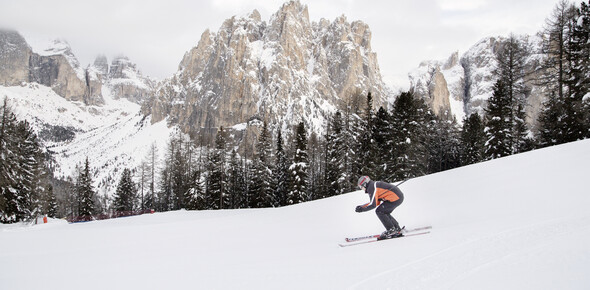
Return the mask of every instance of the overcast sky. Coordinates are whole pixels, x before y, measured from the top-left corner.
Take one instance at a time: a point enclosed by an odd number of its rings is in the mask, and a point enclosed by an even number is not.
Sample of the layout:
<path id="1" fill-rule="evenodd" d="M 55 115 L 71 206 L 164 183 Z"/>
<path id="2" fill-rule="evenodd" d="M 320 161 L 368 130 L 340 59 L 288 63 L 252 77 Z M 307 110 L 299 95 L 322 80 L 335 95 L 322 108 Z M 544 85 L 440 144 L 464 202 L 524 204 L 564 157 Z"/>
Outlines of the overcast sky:
<path id="1" fill-rule="evenodd" d="M 245 15 L 255 9 L 259 11 L 264 21 L 268 21 L 286 0 L 112 0 L 92 1 L 70 0 L 0 0 L 0 28 L 16 29 L 28 39 L 64 38 L 71 46 L 83 67 L 93 62 L 97 55 L 104 54 L 111 60 L 115 55 L 127 55 L 144 74 L 160 79 L 170 76 L 176 71 L 184 53 L 196 45 L 202 34 L 207 28 L 216 33 L 223 21 L 234 15 Z M 462 53 L 479 40 L 488 36 L 529 33 L 533 34 L 540 30 L 556 4 L 557 0 L 348 0 L 299 0 L 307 5 L 311 21 L 317 21 L 323 17 L 331 21 L 344 13 L 349 22 L 360 20 L 368 24 L 372 32 L 372 48 L 377 54 L 381 72 L 386 83 L 403 88 L 408 86 L 407 73 L 418 66 L 422 60 L 445 59 L 455 51 Z"/>

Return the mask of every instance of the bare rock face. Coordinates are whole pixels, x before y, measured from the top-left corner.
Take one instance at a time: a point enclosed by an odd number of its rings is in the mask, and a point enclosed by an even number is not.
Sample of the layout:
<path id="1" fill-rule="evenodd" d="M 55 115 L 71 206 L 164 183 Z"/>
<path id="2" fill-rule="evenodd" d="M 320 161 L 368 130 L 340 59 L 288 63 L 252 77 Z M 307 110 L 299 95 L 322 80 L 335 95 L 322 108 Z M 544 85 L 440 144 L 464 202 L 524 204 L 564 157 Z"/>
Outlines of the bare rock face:
<path id="1" fill-rule="evenodd" d="M 59 95 L 68 100 L 76 102 L 82 102 L 87 105 L 104 105 L 103 88 L 109 89 L 111 97 L 118 98 L 126 98 L 137 103 L 142 103 L 153 91 L 153 81 L 143 76 L 134 63 L 130 62 L 127 57 L 118 57 L 114 59 L 110 68 L 106 56 L 98 56 L 93 64 L 84 69 L 80 65 L 67 42 L 60 40 L 55 40 L 37 51 L 33 51 L 26 41 L 18 32 L 0 30 L 0 85 L 9 86 L 21 85 L 23 83 L 35 82 L 42 85 L 50 87 Z"/>
<path id="2" fill-rule="evenodd" d="M 106 85 L 109 87 L 115 98 L 125 98 L 133 102 L 140 104 L 151 94 L 152 88 L 152 82 L 147 78 L 143 77 L 142 73 L 137 68 L 136 64 L 132 63 L 127 57 L 122 56 L 114 58 L 108 70 Z M 98 68 L 103 72 L 105 72 L 103 63 L 99 62 Z"/>
<path id="3" fill-rule="evenodd" d="M 332 112 L 354 95 L 372 93 L 376 107 L 384 103 L 386 91 L 378 67 L 376 54 L 370 50 L 371 33 L 368 26 L 360 21 L 349 23 L 343 15 L 332 22 L 323 19 L 318 23 L 310 23 L 307 7 L 298 1 L 292 1 L 283 5 L 278 12 L 272 15 L 268 23 L 261 20 L 260 14 L 255 10 L 246 17 L 233 17 L 225 21 L 216 34 L 206 30 L 197 45 L 185 54 L 175 75 L 160 84 L 154 97 L 142 107 L 143 114 L 152 114 L 152 121 L 156 122 L 167 118 L 171 122 L 179 124 L 185 132 L 215 132 L 220 125 L 227 128 L 237 124 L 247 123 L 252 120 L 266 120 L 274 129 L 281 128 L 286 129 L 302 120 L 312 130 L 319 130 L 328 112 Z"/>
<path id="4" fill-rule="evenodd" d="M 415 96 L 424 100 L 425 102 L 437 116 L 450 116 L 447 113 L 451 112 L 450 101 L 451 95 L 449 91 L 449 86 L 441 69 L 441 63 L 437 62 L 423 62 L 419 69 L 409 74 L 412 86 L 412 90 Z"/>
<path id="5" fill-rule="evenodd" d="M 21 35 L 14 31 L 10 31 L 0 30 L 0 85 L 9 86 L 19 85 L 23 82 L 27 82 L 29 78 L 29 60 L 32 54 L 32 50 Z"/>

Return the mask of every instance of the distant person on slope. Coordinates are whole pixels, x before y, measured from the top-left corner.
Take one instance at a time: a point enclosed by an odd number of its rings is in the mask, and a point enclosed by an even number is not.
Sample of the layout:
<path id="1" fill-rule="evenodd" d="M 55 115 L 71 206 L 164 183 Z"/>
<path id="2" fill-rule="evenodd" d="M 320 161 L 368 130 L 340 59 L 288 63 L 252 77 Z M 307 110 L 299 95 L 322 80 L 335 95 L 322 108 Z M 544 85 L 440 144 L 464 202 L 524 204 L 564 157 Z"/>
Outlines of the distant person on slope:
<path id="1" fill-rule="evenodd" d="M 365 212 L 377 207 L 376 214 L 386 229 L 386 231 L 382 233 L 379 239 L 388 239 L 403 236 L 401 229 L 397 221 L 391 215 L 392 211 L 402 203 L 404 199 L 402 191 L 395 185 L 380 181 L 373 181 L 367 176 L 361 176 L 358 181 L 358 186 L 368 194 L 370 199 L 369 203 L 362 205 L 356 206 L 356 212 Z"/>

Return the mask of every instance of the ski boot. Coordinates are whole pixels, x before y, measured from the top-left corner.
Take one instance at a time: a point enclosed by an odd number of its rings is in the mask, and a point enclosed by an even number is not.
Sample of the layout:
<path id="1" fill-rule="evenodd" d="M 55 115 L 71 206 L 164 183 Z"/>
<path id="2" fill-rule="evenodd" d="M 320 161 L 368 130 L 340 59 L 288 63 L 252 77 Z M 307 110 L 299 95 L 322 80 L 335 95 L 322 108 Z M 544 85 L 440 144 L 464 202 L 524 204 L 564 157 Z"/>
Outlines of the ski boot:
<path id="1" fill-rule="evenodd" d="M 402 230 L 400 229 L 392 228 L 382 233 L 378 239 L 379 240 L 381 240 L 395 238 L 403 236 Z"/>

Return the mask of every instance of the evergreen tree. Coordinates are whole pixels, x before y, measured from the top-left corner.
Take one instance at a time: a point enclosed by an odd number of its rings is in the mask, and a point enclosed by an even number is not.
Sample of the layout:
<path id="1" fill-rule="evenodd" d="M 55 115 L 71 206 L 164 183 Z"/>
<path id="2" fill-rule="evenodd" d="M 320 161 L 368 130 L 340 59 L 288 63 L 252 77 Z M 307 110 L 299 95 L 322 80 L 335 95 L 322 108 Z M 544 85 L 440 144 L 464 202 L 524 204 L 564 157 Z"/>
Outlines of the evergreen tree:
<path id="1" fill-rule="evenodd" d="M 358 177 L 364 174 L 362 170 L 364 165 L 363 147 L 365 143 L 362 138 L 363 120 L 361 117 L 361 105 L 365 97 L 360 94 L 355 94 L 347 101 L 344 117 L 344 128 L 346 153 L 344 157 L 345 161 L 345 173 L 348 186 L 345 190 L 346 193 L 358 189 L 357 184 Z"/>
<path id="2" fill-rule="evenodd" d="M 348 187 L 345 172 L 345 162 L 344 158 L 346 155 L 346 150 L 344 136 L 342 115 L 338 110 L 334 115 L 328 129 L 326 139 L 326 146 L 327 146 L 325 171 L 327 188 L 325 193 L 322 197 L 338 195 L 344 193 L 344 189 Z"/>
<path id="3" fill-rule="evenodd" d="M 484 160 L 484 148 L 486 140 L 486 136 L 484 130 L 484 124 L 479 114 L 473 113 L 463 121 L 463 128 L 461 132 L 461 165 L 467 165 L 477 163 Z"/>
<path id="4" fill-rule="evenodd" d="M 113 208 L 117 214 L 121 214 L 126 215 L 130 212 L 134 211 L 136 207 L 137 191 L 136 184 L 133 182 L 131 172 L 128 168 L 124 168 L 123 172 L 115 193 L 113 203 Z"/>
<path id="5" fill-rule="evenodd" d="M 429 168 L 428 172 L 431 173 L 452 169 L 460 166 L 460 150 L 459 131 L 456 122 L 453 117 L 443 116 L 431 121 L 432 127 L 428 134 L 427 142 L 430 154 L 429 159 Z"/>
<path id="6" fill-rule="evenodd" d="M 487 138 L 486 144 L 485 153 L 487 159 L 493 159 L 503 157 L 512 154 L 512 145 L 513 135 L 511 118 L 512 108 L 509 95 L 508 95 L 506 87 L 502 81 L 498 80 L 494 86 L 492 97 L 489 98 L 487 107 L 485 110 L 486 129 L 485 130 Z"/>
<path id="7" fill-rule="evenodd" d="M 374 148 L 375 152 L 374 157 L 375 171 L 371 177 L 377 180 L 387 180 L 390 176 L 390 169 L 394 166 L 392 150 L 393 144 L 393 139 L 391 135 L 392 131 L 391 118 L 389 113 L 382 107 L 380 107 L 376 114 L 373 124 L 373 130 L 372 134 L 375 145 Z"/>
<path id="8" fill-rule="evenodd" d="M 257 151 L 254 157 L 253 166 L 254 171 L 251 180 L 252 199 L 251 201 L 250 207 L 255 208 L 262 208 L 271 206 L 272 204 L 274 190 L 273 181 L 273 170 L 272 143 L 272 139 L 268 130 L 267 123 L 264 121 L 262 130 L 259 136 L 257 145 L 256 147 Z"/>
<path id="9" fill-rule="evenodd" d="M 283 147 L 283 140 L 281 130 L 278 130 L 278 134 L 276 144 L 276 150 L 275 159 L 276 165 L 274 173 L 275 177 L 275 199 L 277 203 L 276 206 L 283 206 L 287 205 L 287 192 L 289 180 L 288 162 L 287 158 L 286 153 Z"/>
<path id="10" fill-rule="evenodd" d="M 8 101 L 5 97 L 3 104 L 1 113 L 0 136 L 0 165 L 0 222 L 5 223 L 11 223 L 19 221 L 17 218 L 19 211 L 18 193 L 16 189 L 17 185 L 17 179 L 18 157 L 15 153 L 18 145 L 14 139 L 17 121 L 15 114 L 9 109 Z"/>
<path id="11" fill-rule="evenodd" d="M 561 0 L 556 6 L 552 14 L 547 20 L 547 25 L 543 33 L 543 51 L 545 55 L 545 61 L 543 65 L 543 76 L 541 84 L 549 89 L 549 91 L 555 94 L 554 99 L 548 102 L 551 106 L 548 110 L 559 110 L 545 115 L 541 118 L 548 118 L 552 114 L 558 114 L 556 126 L 543 122 L 539 122 L 547 128 L 541 127 L 540 134 L 541 143 L 554 142 L 547 139 L 551 134 L 555 139 L 554 143 L 558 144 L 578 140 L 585 137 L 588 125 L 586 120 L 582 99 L 586 95 L 588 88 L 588 53 L 589 49 L 587 30 L 585 26 L 587 5 L 583 4 L 579 10 L 567 1 Z M 558 132 L 548 133 L 548 130 L 558 130 Z"/>
<path id="12" fill-rule="evenodd" d="M 295 204 L 303 202 L 307 200 L 307 178 L 308 168 L 307 141 L 307 133 L 303 122 L 300 122 L 296 127 L 294 136 L 295 136 L 293 151 L 293 161 L 289 167 L 290 177 L 290 185 L 288 195 L 288 204 Z"/>
<path id="13" fill-rule="evenodd" d="M 372 135 L 374 131 L 373 118 L 374 120 L 373 104 L 373 100 L 370 91 L 367 96 L 363 119 L 360 125 L 361 130 L 360 134 L 360 138 L 359 151 L 360 164 L 362 164 L 361 171 L 361 175 L 375 176 L 376 168 L 375 160 L 376 154 L 375 142 Z"/>
<path id="14" fill-rule="evenodd" d="M 414 98 L 413 94 L 409 92 L 404 92 L 395 100 L 392 114 L 392 126 L 393 156 L 394 164 L 390 171 L 387 180 L 405 180 L 405 179 L 423 175 L 427 173 L 428 162 L 429 154 L 428 149 L 425 145 L 430 123 L 433 117 L 423 100 Z"/>
<path id="15" fill-rule="evenodd" d="M 79 216 L 86 220 L 91 219 L 94 212 L 95 204 L 95 192 L 92 182 L 93 184 L 90 173 L 90 168 L 88 156 L 85 161 L 84 166 L 81 170 L 78 177 L 76 186 L 79 206 Z"/>
<path id="16" fill-rule="evenodd" d="M 510 112 L 506 117 L 511 124 L 512 128 L 510 144 L 512 154 L 521 152 L 527 148 L 529 131 L 525 119 L 526 114 L 524 110 L 530 90 L 529 86 L 525 82 L 526 66 L 526 60 L 529 54 L 527 48 L 527 44 L 517 39 L 513 34 L 508 39 L 499 50 L 496 55 L 498 66 L 495 72 L 496 77 L 501 81 L 505 88 L 504 92 L 507 103 L 510 108 Z"/>
<path id="17" fill-rule="evenodd" d="M 227 190 L 226 156 L 226 150 L 225 146 L 227 141 L 223 127 L 220 128 L 215 139 L 215 146 L 210 153 L 208 166 L 209 176 L 207 180 L 207 188 L 206 193 L 207 199 L 207 208 L 212 209 L 225 209 L 229 208 L 229 201 L 226 194 Z"/>
<path id="18" fill-rule="evenodd" d="M 146 178 L 148 183 L 148 192 L 145 199 L 144 206 L 145 208 L 152 209 L 156 207 L 156 194 L 155 196 L 156 177 L 158 154 L 158 149 L 155 142 L 151 144 L 146 160 L 146 170 L 147 174 Z"/>
<path id="19" fill-rule="evenodd" d="M 561 103 L 555 93 L 550 95 L 547 101 L 544 102 L 544 106 L 543 110 L 539 116 L 539 122 L 540 126 L 538 138 L 538 142 L 541 147 L 553 146 L 554 145 L 561 144 L 564 138 L 562 129 L 559 120 L 561 116 Z"/>
<path id="20" fill-rule="evenodd" d="M 245 176 L 241 162 L 236 150 L 232 150 L 230 157 L 229 167 L 228 174 L 228 191 L 229 207 L 233 209 L 241 208 L 246 207 L 243 203 L 243 198 L 247 190 Z"/>

